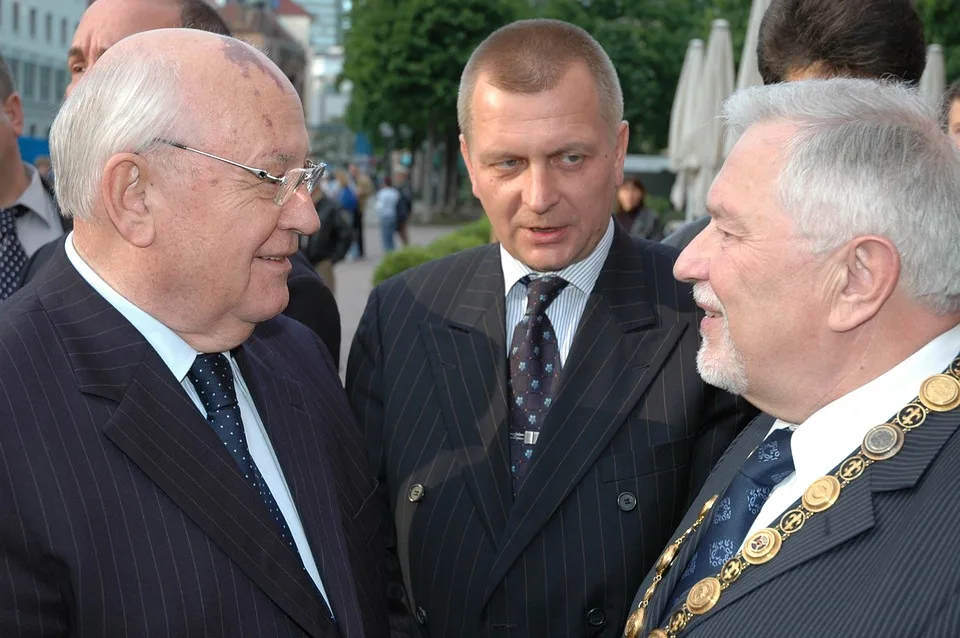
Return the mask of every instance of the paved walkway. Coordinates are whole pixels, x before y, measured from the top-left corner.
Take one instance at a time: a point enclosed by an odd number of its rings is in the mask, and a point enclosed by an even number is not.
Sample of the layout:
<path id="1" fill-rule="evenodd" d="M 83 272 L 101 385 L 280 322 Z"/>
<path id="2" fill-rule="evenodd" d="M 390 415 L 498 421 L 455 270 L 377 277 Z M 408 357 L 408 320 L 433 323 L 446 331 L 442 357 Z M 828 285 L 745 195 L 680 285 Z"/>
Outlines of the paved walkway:
<path id="1" fill-rule="evenodd" d="M 373 288 L 372 281 L 374 271 L 382 258 L 383 254 L 378 225 L 373 220 L 373 225 L 367 224 L 364 235 L 365 245 L 364 259 L 355 261 L 345 261 L 335 265 L 336 293 L 341 319 L 342 332 L 341 351 L 341 377 L 345 374 L 348 355 L 355 331 L 365 307 L 369 295 Z M 411 245 L 426 245 L 435 239 L 452 231 L 454 227 L 409 226 Z"/>

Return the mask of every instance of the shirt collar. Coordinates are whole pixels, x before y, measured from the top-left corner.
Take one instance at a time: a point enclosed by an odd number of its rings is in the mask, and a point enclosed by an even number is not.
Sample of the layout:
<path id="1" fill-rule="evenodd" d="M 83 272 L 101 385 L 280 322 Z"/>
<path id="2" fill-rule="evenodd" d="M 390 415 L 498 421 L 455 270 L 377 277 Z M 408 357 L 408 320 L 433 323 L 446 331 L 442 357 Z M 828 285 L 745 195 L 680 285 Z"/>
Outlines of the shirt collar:
<path id="1" fill-rule="evenodd" d="M 960 324 L 937 337 L 905 360 L 877 378 L 823 407 L 798 426 L 793 426 L 778 419 L 772 429 L 783 427 L 796 427 L 791 443 L 797 474 L 827 474 L 835 465 L 830 454 L 824 454 L 824 449 L 854 451 L 860 446 L 863 438 L 870 429 L 887 421 L 903 407 L 917 396 L 921 383 L 929 376 L 944 371 L 960 351 Z M 818 460 L 831 464 L 823 468 Z"/>
<path id="2" fill-rule="evenodd" d="M 50 205 L 49 194 L 43 184 L 39 173 L 36 169 L 28 164 L 24 163 L 25 169 L 30 176 L 30 181 L 28 187 L 21 195 L 16 203 L 24 206 L 28 208 L 47 224 L 51 227 L 58 223 L 56 210 Z"/>
<path id="3" fill-rule="evenodd" d="M 501 265 L 504 278 L 504 286 L 505 294 L 509 294 L 512 288 L 524 277 L 528 275 L 544 276 L 549 275 L 556 275 L 569 282 L 572 286 L 586 295 L 591 293 L 609 253 L 614 234 L 614 222 L 611 216 L 606 232 L 591 254 L 585 259 L 556 272 L 543 273 L 535 271 L 509 253 L 501 243 L 500 248 Z"/>
<path id="4" fill-rule="evenodd" d="M 143 336 L 159 355 L 178 381 L 182 383 L 194 361 L 198 353 L 172 330 L 122 296 L 105 281 L 80 257 L 73 243 L 73 231 L 66 238 L 65 246 L 67 257 L 83 279 L 112 306 L 126 318 Z"/>

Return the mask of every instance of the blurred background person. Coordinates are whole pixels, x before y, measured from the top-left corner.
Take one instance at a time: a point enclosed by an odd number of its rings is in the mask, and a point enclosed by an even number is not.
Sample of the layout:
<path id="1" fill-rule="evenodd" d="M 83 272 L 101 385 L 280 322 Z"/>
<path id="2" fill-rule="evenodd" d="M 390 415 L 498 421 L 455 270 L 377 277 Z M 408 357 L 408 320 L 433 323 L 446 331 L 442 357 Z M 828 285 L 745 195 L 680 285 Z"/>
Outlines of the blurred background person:
<path id="1" fill-rule="evenodd" d="M 626 178 L 617 191 L 616 216 L 618 222 L 631 234 L 643 238 L 658 241 L 662 238 L 662 226 L 659 214 L 654 210 L 646 205 L 647 190 L 641 180 L 637 178 Z"/>
<path id="2" fill-rule="evenodd" d="M 412 214 L 413 202 L 413 193 L 412 186 L 409 179 L 409 172 L 402 170 L 397 172 L 395 181 L 395 185 L 400 195 L 400 199 L 397 206 L 397 233 L 400 238 L 401 242 L 406 248 L 410 243 L 409 234 L 407 224 Z"/>
<path id="3" fill-rule="evenodd" d="M 343 260 L 349 251 L 353 241 L 353 233 L 352 220 L 348 212 L 339 206 L 337 201 L 327 195 L 319 186 L 313 193 L 313 201 L 320 223 L 320 230 L 307 237 L 301 237 L 301 245 L 304 254 L 327 285 L 336 294 L 335 275 L 333 266 Z"/>
<path id="4" fill-rule="evenodd" d="M 388 176 L 384 176 L 382 185 L 376 194 L 375 205 L 375 210 L 380 228 L 382 244 L 384 253 L 391 253 L 395 248 L 394 235 L 397 231 L 398 208 L 401 198 L 400 191 L 392 185 L 392 179 Z"/>
<path id="5" fill-rule="evenodd" d="M 0 56 L 0 300 L 6 299 L 23 285 L 23 274 L 29 259 L 44 245 L 60 236 L 70 228 L 70 223 L 60 217 L 51 186 L 46 182 L 38 169 L 22 160 L 18 140 L 23 133 L 24 118 L 21 97 L 15 89 L 14 79 L 4 59 Z"/>
<path id="6" fill-rule="evenodd" d="M 949 86 L 944 95 L 941 117 L 941 122 L 944 129 L 947 134 L 952 140 L 956 146 L 960 149 L 960 79 Z"/>
<path id="7" fill-rule="evenodd" d="M 344 207 L 352 210 L 354 226 L 354 247 L 353 254 L 355 258 L 360 259 L 364 258 L 364 217 L 370 198 L 376 191 L 376 187 L 369 175 L 361 171 L 356 164 L 349 164 L 345 175 L 346 183 L 352 189 L 352 195 L 355 200 L 355 205 L 351 207 L 346 206 L 341 202 Z"/>

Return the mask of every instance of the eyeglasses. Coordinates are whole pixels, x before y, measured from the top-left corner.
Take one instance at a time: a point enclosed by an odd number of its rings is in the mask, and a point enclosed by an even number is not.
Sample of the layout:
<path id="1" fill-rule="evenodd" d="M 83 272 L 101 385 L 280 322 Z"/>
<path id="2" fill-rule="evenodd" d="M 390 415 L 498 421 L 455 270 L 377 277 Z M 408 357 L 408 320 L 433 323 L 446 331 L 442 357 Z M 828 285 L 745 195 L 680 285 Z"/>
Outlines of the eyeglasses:
<path id="1" fill-rule="evenodd" d="M 158 142 L 180 149 L 203 155 L 242 169 L 254 175 L 261 180 L 266 180 L 279 185 L 273 200 L 276 205 L 283 206 L 301 185 L 306 184 L 308 193 L 312 194 L 315 190 L 326 169 L 326 164 L 322 163 L 315 164 L 308 160 L 304 168 L 296 168 L 288 170 L 282 177 L 273 176 L 265 170 L 251 167 L 169 140 L 157 139 Z"/>

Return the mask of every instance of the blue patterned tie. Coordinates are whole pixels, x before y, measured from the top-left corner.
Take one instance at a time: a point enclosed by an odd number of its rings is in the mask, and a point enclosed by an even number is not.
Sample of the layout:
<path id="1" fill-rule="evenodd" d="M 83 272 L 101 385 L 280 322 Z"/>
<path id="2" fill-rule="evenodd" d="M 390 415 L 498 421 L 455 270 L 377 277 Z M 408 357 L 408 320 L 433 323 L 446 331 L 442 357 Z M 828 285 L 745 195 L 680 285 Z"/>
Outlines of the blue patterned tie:
<path id="1" fill-rule="evenodd" d="M 18 286 L 20 275 L 27 261 L 27 255 L 17 235 L 15 222 L 16 218 L 28 212 L 27 208 L 20 204 L 10 208 L 0 209 L 0 300 L 6 299 L 16 291 Z"/>
<path id="2" fill-rule="evenodd" d="M 691 588 L 702 579 L 716 574 L 727 561 L 736 553 L 774 487 L 795 471 L 790 443 L 793 429 L 777 429 L 767 437 L 746 460 L 724 493 L 713 508 L 713 516 L 710 524 L 703 534 L 697 548 L 674 591 L 675 596 L 671 607 L 676 607 Z"/>
<path id="3" fill-rule="evenodd" d="M 511 412 L 510 425 L 511 466 L 514 494 L 519 490 L 528 471 L 543 420 L 554 399 L 554 393 L 561 369 L 560 350 L 557 336 L 545 311 L 566 286 L 568 282 L 557 276 L 547 276 L 534 279 L 528 276 L 520 280 L 527 288 L 527 305 L 525 313 L 514 330 L 509 359 Z"/>
<path id="4" fill-rule="evenodd" d="M 207 421 L 217 434 L 231 456 L 240 468 L 246 479 L 257 489 L 270 514 L 280 528 L 283 538 L 293 550 L 297 552 L 290 530 L 269 488 L 249 453 L 237 398 L 233 374 L 229 361 L 223 353 L 199 354 L 188 372 L 188 377 L 194 386 L 207 413 Z"/>

